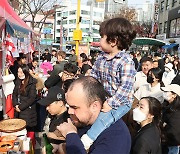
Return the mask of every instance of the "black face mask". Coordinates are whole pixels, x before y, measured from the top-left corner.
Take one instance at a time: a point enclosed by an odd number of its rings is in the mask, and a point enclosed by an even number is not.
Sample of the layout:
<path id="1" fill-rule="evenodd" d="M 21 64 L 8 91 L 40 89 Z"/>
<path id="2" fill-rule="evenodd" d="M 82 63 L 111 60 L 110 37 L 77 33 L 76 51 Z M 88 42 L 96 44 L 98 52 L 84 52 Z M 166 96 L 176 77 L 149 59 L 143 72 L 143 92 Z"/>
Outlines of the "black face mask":
<path id="1" fill-rule="evenodd" d="M 149 83 L 153 83 L 154 81 L 153 82 L 154 78 L 151 76 L 147 76 L 147 82 Z"/>

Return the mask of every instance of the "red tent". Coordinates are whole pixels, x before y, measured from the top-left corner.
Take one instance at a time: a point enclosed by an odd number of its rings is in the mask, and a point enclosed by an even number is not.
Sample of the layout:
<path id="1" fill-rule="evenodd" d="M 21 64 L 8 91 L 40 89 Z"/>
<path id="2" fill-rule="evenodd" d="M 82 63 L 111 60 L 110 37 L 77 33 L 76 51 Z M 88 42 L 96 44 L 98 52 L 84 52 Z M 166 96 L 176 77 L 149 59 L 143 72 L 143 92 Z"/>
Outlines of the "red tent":
<path id="1" fill-rule="evenodd" d="M 19 31 L 27 33 L 27 32 L 32 31 L 30 27 L 19 17 L 10 5 L 7 0 L 0 0 L 0 17 L 3 17 L 7 22 L 11 28 L 16 30 Z"/>

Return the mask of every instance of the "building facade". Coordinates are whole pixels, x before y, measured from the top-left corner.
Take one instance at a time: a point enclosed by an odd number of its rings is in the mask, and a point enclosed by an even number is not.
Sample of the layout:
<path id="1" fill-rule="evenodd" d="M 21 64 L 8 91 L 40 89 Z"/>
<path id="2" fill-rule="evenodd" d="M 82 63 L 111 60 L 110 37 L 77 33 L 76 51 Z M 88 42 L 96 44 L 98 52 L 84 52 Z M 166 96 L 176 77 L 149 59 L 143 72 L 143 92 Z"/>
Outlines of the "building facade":
<path id="1" fill-rule="evenodd" d="M 67 6 L 62 8 L 58 8 L 56 9 L 55 18 L 55 23 L 54 27 L 55 31 L 54 36 L 54 43 L 61 43 L 61 41 L 68 43 L 73 42 L 73 32 L 76 28 L 76 23 L 77 13 L 76 15 L 77 10 L 77 6 L 73 5 L 74 6 L 69 5 Z M 80 23 L 80 27 L 82 31 L 82 41 L 80 42 L 88 42 L 89 40 L 90 39 L 90 42 L 98 42 L 100 38 L 99 31 L 99 27 L 100 23 L 104 20 L 104 10 L 103 8 L 99 8 L 93 7 L 93 11 L 92 11 L 90 6 L 85 5 L 81 5 L 80 15 L 81 19 Z M 91 36 L 91 40 L 89 37 Z"/>
<path id="2" fill-rule="evenodd" d="M 180 0 L 159 0 L 158 2 L 159 6 L 158 23 L 158 33 L 157 38 L 163 40 L 168 43 L 173 40 L 174 40 L 175 43 L 180 44 Z"/>
<path id="3" fill-rule="evenodd" d="M 136 9 L 137 13 L 137 21 L 141 23 L 143 23 L 146 22 L 144 23 L 151 22 L 153 21 L 153 17 L 154 11 L 153 4 L 149 1 L 146 1 L 144 4 L 143 3 L 141 8 L 138 8 Z"/>
<path id="4" fill-rule="evenodd" d="M 37 14 L 34 20 L 34 31 L 38 36 L 39 34 L 38 40 L 42 48 L 42 49 L 46 48 L 50 48 L 48 47 L 51 46 L 54 40 L 54 18 L 52 17 L 48 17 L 45 19 L 44 20 L 45 16 L 44 15 L 38 14 Z M 22 14 L 21 17 L 26 23 L 28 26 L 32 28 L 32 17 L 29 15 L 28 17 L 26 14 Z M 25 16 L 26 18 L 23 17 Z"/>

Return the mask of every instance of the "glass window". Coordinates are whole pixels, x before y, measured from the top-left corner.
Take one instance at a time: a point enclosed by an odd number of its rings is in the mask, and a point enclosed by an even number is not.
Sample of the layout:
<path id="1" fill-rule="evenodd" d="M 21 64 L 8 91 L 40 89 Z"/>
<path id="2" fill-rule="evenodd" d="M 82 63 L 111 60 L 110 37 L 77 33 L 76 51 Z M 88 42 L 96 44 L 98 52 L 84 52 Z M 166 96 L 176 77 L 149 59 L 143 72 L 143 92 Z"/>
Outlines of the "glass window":
<path id="1" fill-rule="evenodd" d="M 60 17 L 61 15 L 61 13 L 57 13 L 57 16 Z"/>
<path id="2" fill-rule="evenodd" d="M 170 24 L 170 37 L 174 37 L 175 36 L 176 28 L 176 19 L 175 19 L 171 21 Z"/>
<path id="3" fill-rule="evenodd" d="M 71 19 L 73 20 L 69 20 L 69 24 L 75 24 L 76 23 L 76 19 Z"/>
<path id="4" fill-rule="evenodd" d="M 93 33 L 99 33 L 99 30 L 97 29 L 93 29 Z"/>
<path id="5" fill-rule="evenodd" d="M 162 23 L 160 23 L 159 26 L 159 34 L 163 33 L 162 32 Z"/>
<path id="6" fill-rule="evenodd" d="M 60 29 L 57 29 L 56 32 L 59 33 L 60 33 Z"/>
<path id="7" fill-rule="evenodd" d="M 76 28 L 69 28 L 69 32 L 73 32 L 75 29 Z"/>
<path id="8" fill-rule="evenodd" d="M 63 17 L 67 17 L 68 16 L 68 12 L 63 12 L 62 15 Z"/>
<path id="9" fill-rule="evenodd" d="M 90 15 L 90 12 L 85 10 L 81 10 L 81 14 L 86 15 Z"/>
<path id="10" fill-rule="evenodd" d="M 76 14 L 76 10 L 72 10 L 74 11 L 70 11 L 69 14 L 70 15 L 75 15 Z"/>
<path id="11" fill-rule="evenodd" d="M 180 18 L 178 18 L 177 21 L 176 33 L 176 37 L 177 35 L 179 38 L 180 34 Z"/>
<path id="12" fill-rule="evenodd" d="M 100 38 L 93 38 L 93 42 L 100 42 Z"/>
<path id="13" fill-rule="evenodd" d="M 161 11 L 163 11 L 164 7 L 164 1 L 162 1 L 161 4 Z"/>
<path id="14" fill-rule="evenodd" d="M 102 13 L 96 12 L 94 12 L 94 16 L 101 17 L 102 17 Z"/>
<path id="15" fill-rule="evenodd" d="M 82 31 L 88 33 L 89 32 L 89 28 L 82 28 Z"/>
<path id="16" fill-rule="evenodd" d="M 172 0 L 172 7 L 174 7 L 176 2 L 178 1 L 176 0 Z"/>
<path id="17" fill-rule="evenodd" d="M 69 37 L 69 41 L 73 41 L 73 38 L 71 37 Z"/>
<path id="18" fill-rule="evenodd" d="M 83 24 L 90 24 L 90 20 L 88 20 L 82 19 L 81 22 Z"/>
<path id="19" fill-rule="evenodd" d="M 57 23 L 57 25 L 60 25 L 61 21 L 62 20 L 58 20 Z"/>
<path id="20" fill-rule="evenodd" d="M 169 8 L 169 0 L 167 0 L 166 3 L 166 10 L 170 9 Z"/>
<path id="21" fill-rule="evenodd" d="M 93 25 L 100 25 L 102 23 L 99 21 L 93 21 Z"/>
<path id="22" fill-rule="evenodd" d="M 67 24 L 67 20 L 63 20 L 62 23 L 63 24 Z"/>
<path id="23" fill-rule="evenodd" d="M 165 21 L 164 24 L 164 33 L 168 32 L 167 31 L 167 21 Z"/>
<path id="24" fill-rule="evenodd" d="M 56 37 L 56 43 L 60 43 L 60 37 Z"/>

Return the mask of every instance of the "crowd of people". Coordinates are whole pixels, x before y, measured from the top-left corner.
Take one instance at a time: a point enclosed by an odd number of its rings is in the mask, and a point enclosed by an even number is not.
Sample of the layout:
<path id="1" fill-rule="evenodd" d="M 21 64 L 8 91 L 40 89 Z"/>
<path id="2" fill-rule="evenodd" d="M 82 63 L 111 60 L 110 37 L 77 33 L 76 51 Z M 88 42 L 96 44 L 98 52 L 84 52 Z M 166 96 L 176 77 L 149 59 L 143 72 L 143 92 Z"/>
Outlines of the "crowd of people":
<path id="1" fill-rule="evenodd" d="M 91 57 L 81 52 L 79 60 L 74 51 L 72 48 L 72 55 L 66 61 L 66 52 L 53 50 L 51 54 L 47 48 L 42 55 L 42 62 L 41 67 L 43 71 L 38 72 L 38 56 L 34 55 L 32 62 L 27 64 L 25 55 L 21 54 L 10 69 L 15 76 L 15 86 L 13 94 L 13 104 L 15 111 L 15 117 L 23 119 L 27 122 L 27 131 L 37 131 L 37 125 L 41 124 L 41 131 L 45 130 L 54 153 L 81 154 L 87 153 L 100 154 L 130 154 L 167 154 L 179 154 L 180 132 L 179 126 L 180 120 L 180 58 L 176 55 L 172 56 L 168 54 L 160 56 L 158 52 L 154 55 L 141 55 L 140 52 L 132 53 L 127 52 L 133 40 L 136 36 L 136 32 L 133 28 L 129 21 L 123 18 L 114 18 L 101 23 L 99 32 L 101 36 L 100 42 L 102 50 L 96 57 Z M 48 112 L 42 116 L 38 114 L 38 105 L 44 107 Z M 41 74 L 45 72 L 47 78 L 43 82 Z M 51 65 L 53 69 L 49 69 Z"/>

